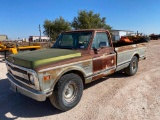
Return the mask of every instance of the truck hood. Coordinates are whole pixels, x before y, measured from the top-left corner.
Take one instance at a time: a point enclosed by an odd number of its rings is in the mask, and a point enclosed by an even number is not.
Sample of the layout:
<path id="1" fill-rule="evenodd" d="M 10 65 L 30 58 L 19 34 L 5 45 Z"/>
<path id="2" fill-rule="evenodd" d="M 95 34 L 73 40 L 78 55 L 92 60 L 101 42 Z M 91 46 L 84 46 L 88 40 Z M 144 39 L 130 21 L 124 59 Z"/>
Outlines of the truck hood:
<path id="1" fill-rule="evenodd" d="M 77 57 L 81 57 L 81 53 L 77 51 L 72 50 L 60 49 L 56 49 L 50 48 L 52 49 L 45 49 L 33 51 L 24 52 L 16 54 L 13 54 L 8 57 L 7 60 L 12 63 L 16 65 L 17 65 L 31 69 L 33 69 L 38 66 L 40 65 L 44 65 L 45 64 L 59 61 L 73 58 Z"/>

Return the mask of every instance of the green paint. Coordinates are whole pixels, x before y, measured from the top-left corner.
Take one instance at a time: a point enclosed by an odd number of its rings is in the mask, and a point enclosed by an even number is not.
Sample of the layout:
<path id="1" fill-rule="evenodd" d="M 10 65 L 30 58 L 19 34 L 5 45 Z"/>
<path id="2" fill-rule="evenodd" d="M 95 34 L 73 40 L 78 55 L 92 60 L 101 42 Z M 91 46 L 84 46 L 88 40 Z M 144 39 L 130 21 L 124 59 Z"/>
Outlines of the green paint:
<path id="1" fill-rule="evenodd" d="M 74 58 L 76 57 L 80 57 L 81 55 L 82 54 L 78 52 L 73 50 L 59 49 L 55 49 L 51 48 L 53 49 L 45 49 L 33 51 L 24 52 L 16 54 L 13 54 L 8 57 L 8 61 L 12 62 L 12 57 L 14 60 L 14 64 L 28 68 L 31 68 L 32 69 L 40 65 L 44 65 L 45 64 L 63 60 L 68 59 Z"/>

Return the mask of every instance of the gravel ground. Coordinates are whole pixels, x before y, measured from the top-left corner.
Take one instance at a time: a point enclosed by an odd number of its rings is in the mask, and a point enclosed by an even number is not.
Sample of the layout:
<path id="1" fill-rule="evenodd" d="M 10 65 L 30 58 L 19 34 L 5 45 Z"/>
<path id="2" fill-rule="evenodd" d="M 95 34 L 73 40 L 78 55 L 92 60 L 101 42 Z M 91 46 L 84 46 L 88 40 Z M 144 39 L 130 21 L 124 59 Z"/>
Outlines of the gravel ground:
<path id="1" fill-rule="evenodd" d="M 127 77 L 127 76 L 121 73 L 116 73 L 112 75 L 94 82 L 85 86 L 85 90 L 84 90 L 82 98 L 79 104 L 74 108 L 66 112 L 62 112 L 52 107 L 48 100 L 44 102 L 38 102 L 22 95 L 14 92 L 10 90 L 10 84 L 6 77 L 6 70 L 5 63 L 0 60 L 0 120 L 27 120 L 25 119 L 32 120 L 76 120 L 74 119 L 81 120 L 160 120 L 160 75 L 160 40 L 158 41 L 152 41 L 147 44 L 147 59 L 143 61 L 139 62 L 139 69 L 136 75 L 131 77 Z"/>

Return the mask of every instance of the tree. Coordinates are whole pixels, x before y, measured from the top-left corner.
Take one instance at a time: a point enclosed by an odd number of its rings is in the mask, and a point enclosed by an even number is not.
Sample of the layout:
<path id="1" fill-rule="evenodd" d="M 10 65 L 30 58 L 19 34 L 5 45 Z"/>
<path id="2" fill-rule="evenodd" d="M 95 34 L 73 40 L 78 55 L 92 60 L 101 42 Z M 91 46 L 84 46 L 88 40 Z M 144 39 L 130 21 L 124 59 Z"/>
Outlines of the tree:
<path id="1" fill-rule="evenodd" d="M 71 26 L 75 29 L 90 29 L 94 28 L 92 29 L 101 28 L 111 30 L 111 26 L 107 25 L 106 22 L 106 18 L 104 17 L 100 18 L 100 14 L 94 14 L 93 11 L 90 11 L 88 12 L 84 10 L 83 10 L 79 12 L 78 11 L 78 15 L 76 18 L 75 16 L 71 24 Z"/>
<path id="2" fill-rule="evenodd" d="M 44 26 L 43 24 L 44 30 L 45 28 L 44 34 L 51 37 L 53 39 L 51 40 L 56 40 L 57 37 L 60 33 L 64 31 L 68 31 L 71 30 L 71 26 L 69 22 L 65 20 L 61 17 L 58 18 L 52 21 L 48 20 L 45 20 L 44 22 Z"/>

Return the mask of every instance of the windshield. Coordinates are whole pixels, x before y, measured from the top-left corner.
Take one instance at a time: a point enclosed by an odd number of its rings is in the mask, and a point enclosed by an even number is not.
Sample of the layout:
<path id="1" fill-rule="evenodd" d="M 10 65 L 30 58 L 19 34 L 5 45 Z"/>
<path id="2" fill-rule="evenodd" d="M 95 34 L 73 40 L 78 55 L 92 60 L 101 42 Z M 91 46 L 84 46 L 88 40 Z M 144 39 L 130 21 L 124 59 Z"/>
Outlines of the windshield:
<path id="1" fill-rule="evenodd" d="M 92 32 L 73 32 L 69 33 L 62 33 L 58 38 L 56 42 L 53 46 L 53 48 L 65 48 L 78 49 L 82 49 L 87 48 L 92 35 Z"/>

